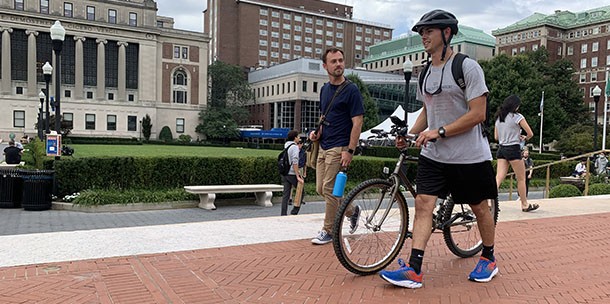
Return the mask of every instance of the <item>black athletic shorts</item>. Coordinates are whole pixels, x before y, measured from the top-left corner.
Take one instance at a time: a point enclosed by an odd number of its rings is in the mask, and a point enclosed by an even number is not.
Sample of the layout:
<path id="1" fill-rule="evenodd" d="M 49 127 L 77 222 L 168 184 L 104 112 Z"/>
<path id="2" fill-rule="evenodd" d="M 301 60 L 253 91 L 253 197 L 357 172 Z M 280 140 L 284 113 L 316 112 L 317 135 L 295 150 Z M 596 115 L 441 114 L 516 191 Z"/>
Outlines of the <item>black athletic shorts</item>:
<path id="1" fill-rule="evenodd" d="M 418 163 L 418 168 L 416 178 L 416 186 L 417 194 L 424 194 L 445 197 L 450 192 L 455 202 L 461 204 L 477 204 L 486 199 L 496 199 L 498 195 L 494 170 L 490 161 L 485 161 L 480 163 L 466 164 L 448 164 L 435 161 L 420 155 Z"/>
<path id="2" fill-rule="evenodd" d="M 521 155 L 521 146 L 518 144 L 514 145 L 503 146 L 501 144 L 497 152 L 497 159 L 505 159 L 508 161 L 517 160 L 522 158 Z"/>

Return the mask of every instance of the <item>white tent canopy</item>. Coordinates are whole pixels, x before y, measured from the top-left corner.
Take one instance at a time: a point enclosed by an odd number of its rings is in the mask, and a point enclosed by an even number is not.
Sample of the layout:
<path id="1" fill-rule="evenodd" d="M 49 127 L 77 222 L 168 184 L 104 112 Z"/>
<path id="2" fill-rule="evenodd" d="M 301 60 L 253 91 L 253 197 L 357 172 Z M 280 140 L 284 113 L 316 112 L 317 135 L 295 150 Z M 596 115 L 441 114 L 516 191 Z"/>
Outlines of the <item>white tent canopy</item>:
<path id="1" fill-rule="evenodd" d="M 378 125 L 371 129 L 381 129 L 387 132 L 391 130 L 392 123 L 389 117 Z M 423 109 L 421 107 L 418 111 L 414 112 L 408 114 L 408 122 L 409 126 L 412 126 Z M 396 116 L 404 120 L 404 115 L 405 111 L 400 104 L 390 116 Z M 360 139 L 366 139 L 371 136 L 375 135 L 369 130 L 361 132 Z"/>

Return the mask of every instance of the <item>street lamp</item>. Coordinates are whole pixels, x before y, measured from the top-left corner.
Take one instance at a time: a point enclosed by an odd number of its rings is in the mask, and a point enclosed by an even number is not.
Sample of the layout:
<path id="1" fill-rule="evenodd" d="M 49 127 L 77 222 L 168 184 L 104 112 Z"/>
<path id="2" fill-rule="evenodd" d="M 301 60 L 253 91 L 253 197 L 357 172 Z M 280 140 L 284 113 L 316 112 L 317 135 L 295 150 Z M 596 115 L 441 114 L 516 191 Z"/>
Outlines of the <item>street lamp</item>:
<path id="1" fill-rule="evenodd" d="M 45 132 L 46 134 L 50 133 L 49 118 L 50 120 L 49 101 L 50 92 L 49 89 L 49 84 L 51 79 L 53 68 L 49 62 L 46 62 L 43 66 L 42 68 L 46 87 L 45 91 L 46 93 L 46 107 L 45 128 Z"/>
<path id="2" fill-rule="evenodd" d="M 602 90 L 601 89 L 597 84 L 593 90 L 592 90 L 594 101 L 594 112 L 595 110 L 594 119 L 594 151 L 598 150 L 597 149 L 597 139 L 598 119 L 598 104 Z"/>
<path id="3" fill-rule="evenodd" d="M 38 128 L 37 126 L 38 132 L 38 136 L 40 140 L 43 140 L 43 114 L 44 102 L 46 98 L 46 96 L 42 90 L 41 91 L 39 94 L 40 104 L 38 122 Z"/>
<path id="4" fill-rule="evenodd" d="M 61 119 L 60 100 L 61 92 L 61 53 L 66 31 L 59 21 L 55 21 L 55 22 L 50 28 L 50 34 L 52 41 L 53 49 L 55 53 L 56 61 L 56 66 L 55 95 L 55 131 L 60 135 Z"/>
<path id="5" fill-rule="evenodd" d="M 408 59 L 406 59 L 403 65 L 403 69 L 405 82 L 405 112 L 404 119 L 406 124 L 408 125 L 408 115 L 410 103 L 409 94 L 409 89 L 413 68 L 413 63 Z"/>

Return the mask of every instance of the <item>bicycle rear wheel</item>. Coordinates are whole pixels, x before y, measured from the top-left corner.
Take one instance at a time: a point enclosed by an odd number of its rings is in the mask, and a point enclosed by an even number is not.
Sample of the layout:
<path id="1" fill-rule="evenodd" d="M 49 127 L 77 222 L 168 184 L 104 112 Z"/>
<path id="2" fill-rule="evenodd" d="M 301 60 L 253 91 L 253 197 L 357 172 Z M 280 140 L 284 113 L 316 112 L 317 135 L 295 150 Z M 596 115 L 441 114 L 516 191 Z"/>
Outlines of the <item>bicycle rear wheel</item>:
<path id="1" fill-rule="evenodd" d="M 343 266 L 354 274 L 367 275 L 373 274 L 383 269 L 397 257 L 405 241 L 409 220 L 407 202 L 399 190 L 393 200 L 391 194 L 394 184 L 388 180 L 378 179 L 372 179 L 362 183 L 350 192 L 339 208 L 333 227 L 333 242 L 335 253 Z M 360 214 L 357 224 L 357 228 L 353 229 L 349 216 L 357 205 L 360 209 Z"/>
<path id="2" fill-rule="evenodd" d="M 457 256 L 465 258 L 473 256 L 482 250 L 482 240 L 475 215 L 468 204 L 455 204 L 449 196 L 444 209 L 443 220 L 447 224 L 443 229 L 443 234 L 445 242 L 451 252 Z M 498 198 L 494 199 L 489 199 L 486 201 L 494 220 L 494 226 L 497 222 L 499 210 Z"/>

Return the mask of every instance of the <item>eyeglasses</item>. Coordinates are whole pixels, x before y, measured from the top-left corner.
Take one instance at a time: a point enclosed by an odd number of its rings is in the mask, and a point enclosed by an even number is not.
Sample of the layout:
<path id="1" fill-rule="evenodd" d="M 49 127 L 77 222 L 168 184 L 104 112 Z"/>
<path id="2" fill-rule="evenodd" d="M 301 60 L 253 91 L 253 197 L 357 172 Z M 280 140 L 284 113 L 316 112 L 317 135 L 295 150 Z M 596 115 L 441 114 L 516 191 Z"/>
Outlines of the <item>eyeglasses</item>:
<path id="1" fill-rule="evenodd" d="M 428 69 L 428 73 L 424 79 L 423 84 L 423 90 L 426 94 L 431 95 L 437 95 L 441 93 L 442 91 L 442 87 L 444 72 L 447 62 L 446 60 L 441 71 L 441 76 L 439 86 L 436 91 L 435 91 L 432 93 L 428 92 L 427 87 L 427 80 L 431 73 L 431 68 Z"/>

